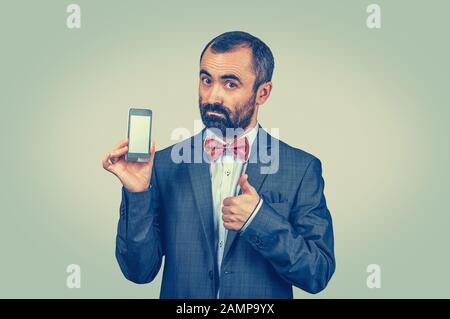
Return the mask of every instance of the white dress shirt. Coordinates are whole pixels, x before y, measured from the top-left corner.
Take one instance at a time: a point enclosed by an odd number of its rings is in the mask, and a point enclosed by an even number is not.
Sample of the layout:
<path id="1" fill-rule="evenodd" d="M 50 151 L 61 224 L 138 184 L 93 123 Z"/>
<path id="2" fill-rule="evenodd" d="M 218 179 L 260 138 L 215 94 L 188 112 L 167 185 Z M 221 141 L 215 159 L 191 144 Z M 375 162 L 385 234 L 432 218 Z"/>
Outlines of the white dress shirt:
<path id="1" fill-rule="evenodd" d="M 217 258 L 219 270 L 219 276 L 228 230 L 223 226 L 222 213 L 223 201 L 226 197 L 238 195 L 240 188 L 239 182 L 240 176 L 244 174 L 248 163 L 235 158 L 231 155 L 224 154 L 211 163 L 210 168 L 214 214 L 215 246 L 217 251 Z M 249 144 L 249 155 L 253 144 L 256 139 L 258 128 L 258 124 L 256 126 L 248 130 L 242 135 L 247 137 Z M 241 230 L 242 232 L 248 226 L 259 210 L 262 204 L 262 197 L 256 208 Z M 206 129 L 206 138 L 213 138 L 225 144 L 224 140 L 213 133 L 210 129 Z"/>

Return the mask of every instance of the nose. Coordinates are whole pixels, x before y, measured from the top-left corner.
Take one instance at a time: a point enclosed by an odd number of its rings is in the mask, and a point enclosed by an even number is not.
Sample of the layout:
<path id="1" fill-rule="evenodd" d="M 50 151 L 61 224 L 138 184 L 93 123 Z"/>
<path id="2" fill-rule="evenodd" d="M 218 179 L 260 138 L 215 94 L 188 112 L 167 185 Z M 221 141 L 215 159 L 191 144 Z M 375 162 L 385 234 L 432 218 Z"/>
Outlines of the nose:
<path id="1" fill-rule="evenodd" d="M 204 91 L 204 103 L 213 104 L 223 104 L 223 92 L 220 85 L 212 85 L 208 90 Z"/>

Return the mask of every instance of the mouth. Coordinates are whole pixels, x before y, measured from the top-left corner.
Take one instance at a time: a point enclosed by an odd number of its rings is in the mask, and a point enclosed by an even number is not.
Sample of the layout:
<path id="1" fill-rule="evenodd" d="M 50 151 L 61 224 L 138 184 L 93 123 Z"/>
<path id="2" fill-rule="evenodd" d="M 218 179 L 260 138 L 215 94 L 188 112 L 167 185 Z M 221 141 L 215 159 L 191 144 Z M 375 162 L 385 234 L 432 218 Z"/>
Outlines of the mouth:
<path id="1" fill-rule="evenodd" d="M 208 114 L 211 114 L 217 116 L 225 116 L 221 113 L 219 113 L 212 111 L 207 111 Z"/>

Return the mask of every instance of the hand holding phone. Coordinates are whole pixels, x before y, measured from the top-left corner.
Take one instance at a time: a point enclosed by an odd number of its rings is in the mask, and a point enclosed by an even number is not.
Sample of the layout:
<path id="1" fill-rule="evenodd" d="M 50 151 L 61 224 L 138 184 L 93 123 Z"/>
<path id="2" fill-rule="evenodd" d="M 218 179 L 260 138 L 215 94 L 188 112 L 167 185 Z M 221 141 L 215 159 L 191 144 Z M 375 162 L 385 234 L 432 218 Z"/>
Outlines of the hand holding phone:
<path id="1" fill-rule="evenodd" d="M 117 176 L 125 188 L 132 192 L 141 192 L 147 190 L 150 185 L 155 148 L 154 143 L 150 143 L 151 121 L 151 110 L 139 111 L 143 109 L 130 109 L 128 124 L 128 137 L 117 144 L 113 150 L 105 155 L 103 159 L 103 168 Z M 135 116 L 148 118 L 132 118 Z"/>

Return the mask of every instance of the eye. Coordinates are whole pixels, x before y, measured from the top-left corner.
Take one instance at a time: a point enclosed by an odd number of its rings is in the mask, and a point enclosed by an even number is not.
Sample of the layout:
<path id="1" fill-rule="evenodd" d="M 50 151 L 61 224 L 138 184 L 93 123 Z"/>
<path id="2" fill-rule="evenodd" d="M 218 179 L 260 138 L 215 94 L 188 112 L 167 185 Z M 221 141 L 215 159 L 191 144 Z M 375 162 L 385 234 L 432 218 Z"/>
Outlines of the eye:
<path id="1" fill-rule="evenodd" d="M 201 79 L 202 82 L 207 85 L 211 84 L 211 80 L 207 77 L 205 77 Z"/>
<path id="2" fill-rule="evenodd" d="M 231 82 L 227 82 L 226 85 L 228 88 L 233 89 L 237 88 L 237 85 L 235 83 Z"/>

